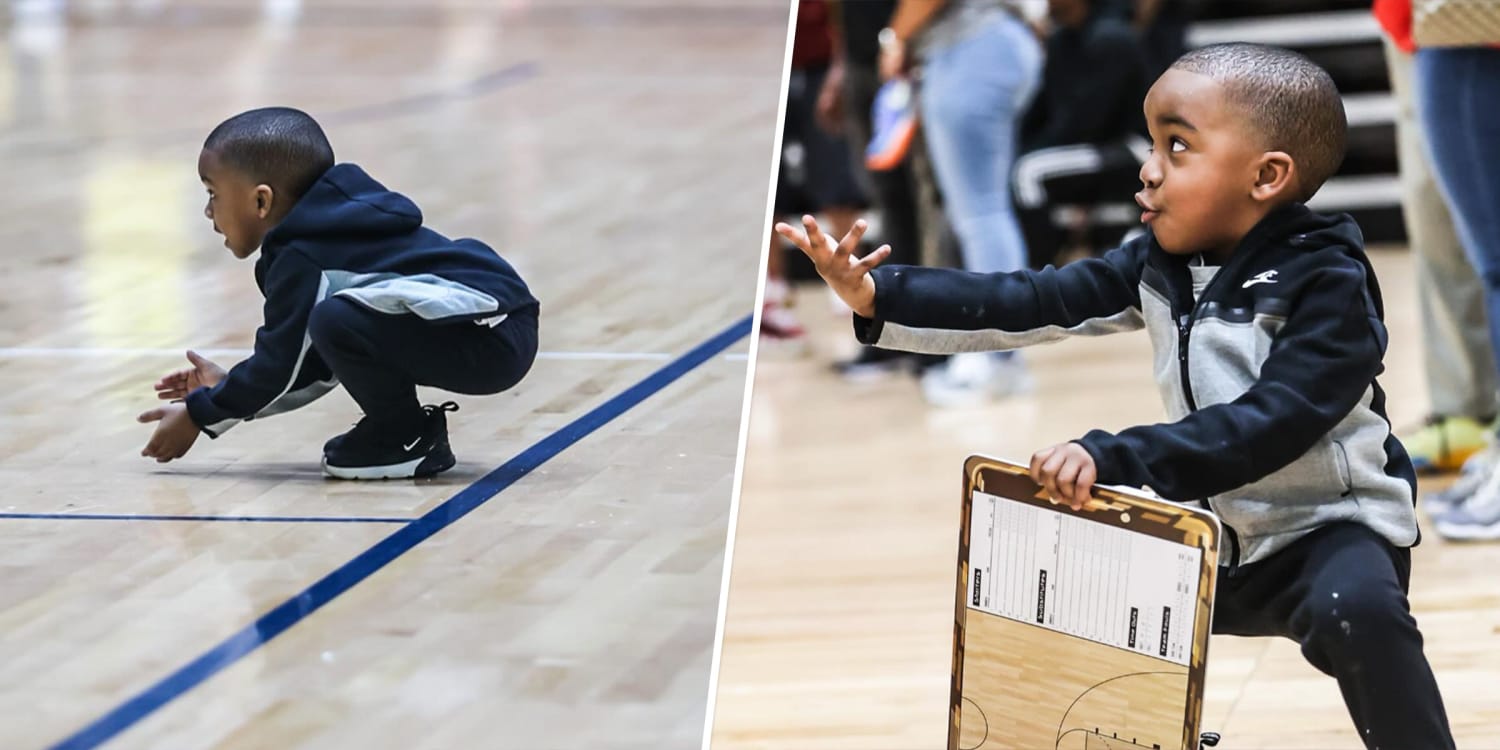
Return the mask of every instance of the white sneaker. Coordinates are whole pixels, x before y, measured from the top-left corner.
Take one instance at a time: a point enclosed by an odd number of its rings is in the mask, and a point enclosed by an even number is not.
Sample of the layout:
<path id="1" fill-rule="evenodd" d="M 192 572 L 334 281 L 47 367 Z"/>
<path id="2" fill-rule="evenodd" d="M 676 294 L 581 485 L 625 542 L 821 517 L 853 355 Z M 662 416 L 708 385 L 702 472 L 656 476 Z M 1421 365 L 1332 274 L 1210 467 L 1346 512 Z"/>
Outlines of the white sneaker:
<path id="1" fill-rule="evenodd" d="M 1500 466 L 1496 466 L 1483 475 L 1483 480 L 1477 491 L 1465 500 L 1434 519 L 1434 528 L 1444 538 L 1456 540 L 1500 540 Z"/>
<path id="2" fill-rule="evenodd" d="M 924 396 L 934 406 L 949 408 L 979 405 L 990 400 L 1028 392 L 1032 389 L 1033 383 L 1019 356 L 1000 358 L 988 353 L 965 353 L 952 356 L 945 364 L 928 369 L 921 378 L 921 385 Z"/>
<path id="3" fill-rule="evenodd" d="M 1465 503 L 1469 498 L 1477 493 L 1486 480 L 1500 465 L 1500 447 L 1491 441 L 1487 446 L 1471 456 L 1463 463 L 1458 478 L 1445 489 L 1423 495 L 1421 502 L 1423 507 L 1434 517 L 1443 515 Z"/>

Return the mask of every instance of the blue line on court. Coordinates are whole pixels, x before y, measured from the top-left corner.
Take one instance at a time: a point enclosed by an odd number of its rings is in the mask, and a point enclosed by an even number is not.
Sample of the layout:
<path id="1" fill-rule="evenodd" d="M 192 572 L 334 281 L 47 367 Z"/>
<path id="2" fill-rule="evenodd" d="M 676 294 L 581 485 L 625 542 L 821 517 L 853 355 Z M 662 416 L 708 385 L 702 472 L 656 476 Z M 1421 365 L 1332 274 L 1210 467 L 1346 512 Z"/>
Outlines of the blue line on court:
<path id="1" fill-rule="evenodd" d="M 52 746 L 50 750 L 80 750 L 97 747 L 283 632 L 402 555 L 500 493 L 539 466 L 639 404 L 750 333 L 753 318 L 748 315 L 659 370 L 535 444 L 419 518 L 406 525 L 171 674 L 132 697 L 76 733 Z"/>
<path id="2" fill-rule="evenodd" d="M 10 519 L 25 520 L 90 520 L 113 521 L 186 521 L 231 522 L 296 523 L 407 523 L 416 519 L 405 517 L 366 517 L 290 516 L 231 516 L 195 515 L 113 514 L 49 513 L 0 512 L 0 520 Z"/>

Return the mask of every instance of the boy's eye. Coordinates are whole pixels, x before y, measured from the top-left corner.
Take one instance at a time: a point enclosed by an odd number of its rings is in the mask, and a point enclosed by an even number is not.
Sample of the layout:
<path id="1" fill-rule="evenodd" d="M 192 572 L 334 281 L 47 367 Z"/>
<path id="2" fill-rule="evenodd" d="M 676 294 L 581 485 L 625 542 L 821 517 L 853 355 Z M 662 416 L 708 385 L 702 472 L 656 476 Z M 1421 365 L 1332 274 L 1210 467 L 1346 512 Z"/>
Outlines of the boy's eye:
<path id="1" fill-rule="evenodd" d="M 1187 151 L 1187 144 L 1179 138 L 1173 137 L 1170 141 L 1170 146 L 1171 152 L 1176 153 Z"/>

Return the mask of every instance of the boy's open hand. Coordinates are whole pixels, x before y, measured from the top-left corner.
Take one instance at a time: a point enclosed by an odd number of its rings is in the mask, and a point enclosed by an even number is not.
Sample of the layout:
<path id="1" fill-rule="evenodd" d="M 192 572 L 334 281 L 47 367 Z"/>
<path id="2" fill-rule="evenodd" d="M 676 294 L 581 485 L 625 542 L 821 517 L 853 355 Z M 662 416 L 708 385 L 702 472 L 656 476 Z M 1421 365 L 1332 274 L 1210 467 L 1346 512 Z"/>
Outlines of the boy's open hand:
<path id="1" fill-rule="evenodd" d="M 857 314 L 866 318 L 874 318 L 875 284 L 869 273 L 891 253 L 889 245 L 882 246 L 862 259 L 854 257 L 853 253 L 867 228 L 865 220 L 858 220 L 847 235 L 835 246 L 821 230 L 812 216 L 804 216 L 802 221 L 806 229 L 804 233 L 785 223 L 778 223 L 774 230 L 801 249 L 814 263 L 819 274 L 841 299 Z"/>
<path id="2" fill-rule="evenodd" d="M 1090 498 L 1090 493 L 1097 477 L 1097 468 L 1091 455 L 1078 443 L 1069 442 L 1041 450 L 1034 454 L 1030 463 L 1030 475 L 1054 500 L 1068 505 L 1074 510 L 1081 510 Z"/>
<path id="3" fill-rule="evenodd" d="M 159 398 L 163 400 L 179 400 L 185 398 L 187 394 L 200 387 L 213 387 L 225 377 L 226 371 L 221 367 L 191 350 L 187 350 L 186 355 L 193 367 L 176 371 L 163 376 L 154 386 Z"/>
<path id="4" fill-rule="evenodd" d="M 147 445 L 141 452 L 142 456 L 153 458 L 162 463 L 181 457 L 187 453 L 199 435 L 199 428 L 192 420 L 185 405 L 180 403 L 171 403 L 154 408 L 139 415 L 138 421 L 142 423 L 159 422 L 157 427 Z"/>

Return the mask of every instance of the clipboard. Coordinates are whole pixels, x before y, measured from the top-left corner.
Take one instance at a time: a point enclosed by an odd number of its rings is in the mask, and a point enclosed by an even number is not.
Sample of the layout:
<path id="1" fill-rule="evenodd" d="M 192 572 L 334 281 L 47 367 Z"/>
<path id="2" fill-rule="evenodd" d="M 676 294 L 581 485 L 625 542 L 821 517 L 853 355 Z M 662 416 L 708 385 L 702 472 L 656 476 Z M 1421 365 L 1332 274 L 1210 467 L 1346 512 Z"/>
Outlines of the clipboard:
<path id="1" fill-rule="evenodd" d="M 1052 503 L 1022 465 L 977 455 L 965 461 L 948 742 L 948 750 L 1197 750 L 1220 534 L 1219 521 L 1212 514 L 1126 488 L 1097 485 L 1083 511 Z"/>

